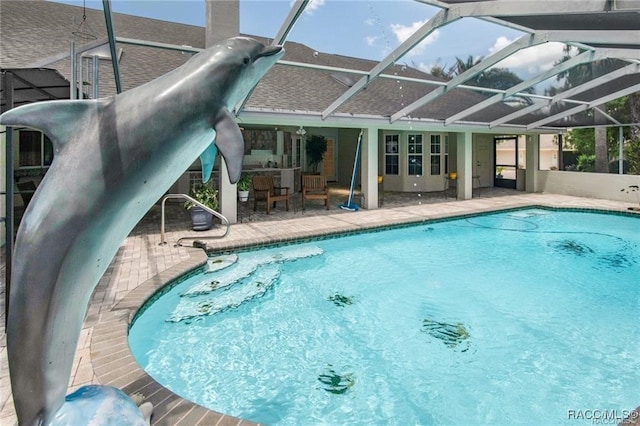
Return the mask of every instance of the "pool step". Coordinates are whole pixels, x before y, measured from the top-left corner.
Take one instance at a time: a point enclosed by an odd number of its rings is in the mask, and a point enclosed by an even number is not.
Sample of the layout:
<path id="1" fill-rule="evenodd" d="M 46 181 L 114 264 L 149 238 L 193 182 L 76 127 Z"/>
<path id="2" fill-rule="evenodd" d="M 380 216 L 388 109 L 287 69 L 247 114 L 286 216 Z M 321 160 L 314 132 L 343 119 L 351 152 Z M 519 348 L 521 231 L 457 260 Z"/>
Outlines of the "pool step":
<path id="1" fill-rule="evenodd" d="M 276 252 L 262 253 L 244 253 L 238 256 L 236 261 L 232 268 L 228 268 L 219 273 L 206 274 L 201 282 L 197 283 L 180 295 L 184 297 L 195 297 L 205 295 L 233 284 L 247 278 L 257 270 L 261 266 L 276 263 L 280 263 L 297 260 L 303 258 L 321 255 L 324 251 L 319 247 L 312 246 L 300 248 L 284 248 Z"/>
<path id="2" fill-rule="evenodd" d="M 208 263 L 208 270 L 203 276 L 203 280 L 195 284 L 183 293 L 178 304 L 167 320 L 171 322 L 177 322 L 203 316 L 212 315 L 230 309 L 238 308 L 242 303 L 264 295 L 277 281 L 281 272 L 279 265 L 283 263 L 309 257 L 321 255 L 325 252 L 321 248 L 314 246 L 299 248 L 284 248 L 280 250 L 266 253 L 244 253 L 240 255 L 228 255 L 212 258 Z"/>
<path id="3" fill-rule="evenodd" d="M 238 254 L 231 254 L 229 255 L 223 255 L 212 257 L 208 259 L 206 268 L 204 273 L 211 273 L 216 272 L 222 269 L 228 268 L 236 263 L 238 259 Z"/>
<path id="4" fill-rule="evenodd" d="M 166 321 L 173 322 L 178 322 L 202 316 L 214 315 L 214 314 L 239 307 L 243 303 L 258 297 L 262 297 L 275 283 L 280 275 L 280 268 L 276 265 L 268 265 L 260 268 L 250 279 L 246 279 L 232 286 L 228 286 L 224 290 L 216 292 L 208 297 L 192 298 L 182 298 L 170 316 Z"/>

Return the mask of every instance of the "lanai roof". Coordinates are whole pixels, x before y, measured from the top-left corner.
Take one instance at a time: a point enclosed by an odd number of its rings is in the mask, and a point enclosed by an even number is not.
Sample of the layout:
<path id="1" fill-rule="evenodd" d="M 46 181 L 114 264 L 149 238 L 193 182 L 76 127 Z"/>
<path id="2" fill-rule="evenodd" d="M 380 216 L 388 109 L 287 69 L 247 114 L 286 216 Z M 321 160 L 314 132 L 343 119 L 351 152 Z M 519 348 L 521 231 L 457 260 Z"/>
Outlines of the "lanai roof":
<path id="1" fill-rule="evenodd" d="M 423 0 L 419 2 L 440 8 L 438 13 L 380 62 L 314 51 L 311 47 L 286 40 L 288 32 L 308 2 L 297 0 L 276 37 L 262 41 L 285 42 L 286 56 L 260 83 L 247 102 L 237 107 L 239 121 L 251 123 L 357 127 L 364 125 L 376 125 L 386 128 L 425 128 L 452 131 L 463 129 L 502 131 L 558 131 L 572 126 L 631 124 L 606 114 L 592 114 L 593 108 L 609 100 L 640 91 L 640 7 L 631 0 L 536 0 L 449 1 Z M 0 67 L 5 68 L 50 67 L 70 79 L 70 41 L 74 39 L 79 48 L 96 48 L 108 42 L 104 16 L 102 11 L 49 2 L 4 1 L 0 2 Z M 551 41 L 560 41 L 586 50 L 572 64 L 588 64 L 599 59 L 609 59 L 613 65 L 604 71 L 594 70 L 589 82 L 554 96 L 527 96 L 530 106 L 503 102 L 527 88 L 566 69 L 568 65 L 561 65 L 512 88 L 486 95 L 461 84 L 522 48 Z M 163 74 L 185 62 L 192 53 L 204 48 L 205 28 L 114 13 L 115 34 L 121 54 L 119 65 L 123 91 L 132 88 Z M 475 17 L 524 31 L 525 35 L 504 49 L 493 54 L 460 76 L 446 82 L 396 61 L 434 30 L 464 17 Z M 109 61 L 100 61 L 100 96 L 115 94 L 114 74 Z M 73 36 L 84 12 L 95 39 L 83 39 Z"/>

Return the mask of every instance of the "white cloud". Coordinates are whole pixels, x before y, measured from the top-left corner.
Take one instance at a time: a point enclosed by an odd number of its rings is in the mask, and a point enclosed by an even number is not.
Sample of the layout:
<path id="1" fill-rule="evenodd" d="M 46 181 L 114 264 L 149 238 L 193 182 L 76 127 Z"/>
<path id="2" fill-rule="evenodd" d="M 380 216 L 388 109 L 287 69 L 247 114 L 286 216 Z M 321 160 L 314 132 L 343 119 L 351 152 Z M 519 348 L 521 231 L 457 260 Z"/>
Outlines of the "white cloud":
<path id="1" fill-rule="evenodd" d="M 426 20 L 424 21 L 419 21 L 412 23 L 409 27 L 401 24 L 391 24 L 391 30 L 400 44 L 408 38 L 427 22 Z M 426 50 L 427 46 L 436 42 L 440 35 L 440 31 L 436 29 L 428 36 L 408 53 L 409 56 L 414 56 L 422 54 Z"/>
<path id="2" fill-rule="evenodd" d="M 528 48 L 521 50 L 499 62 L 496 66 L 510 69 L 518 75 L 518 71 L 525 72 L 528 74 L 538 74 L 548 70 L 563 56 L 563 51 L 564 45 L 560 43 L 551 42 Z M 499 37 L 491 48 L 489 48 L 489 54 L 495 53 L 510 44 L 514 40 L 510 40 L 505 37 Z"/>
<path id="3" fill-rule="evenodd" d="M 491 54 L 495 53 L 500 50 L 501 50 L 513 42 L 513 40 L 509 40 L 507 37 L 501 36 L 495 42 L 493 46 L 489 48 L 489 53 Z"/>
<path id="4" fill-rule="evenodd" d="M 305 9 L 305 13 L 312 15 L 317 9 L 325 5 L 325 0 L 310 0 Z"/>
<path id="5" fill-rule="evenodd" d="M 417 67 L 417 69 L 426 73 L 430 73 L 432 68 L 439 63 L 427 64 L 423 62 L 421 62 L 419 63 L 411 66 Z"/>
<path id="6" fill-rule="evenodd" d="M 366 44 L 371 47 L 376 45 L 378 40 L 380 39 L 380 36 L 366 36 L 365 39 Z"/>
<path id="7" fill-rule="evenodd" d="M 365 25 L 370 26 L 374 26 L 376 23 L 375 19 L 371 18 L 364 20 Z"/>

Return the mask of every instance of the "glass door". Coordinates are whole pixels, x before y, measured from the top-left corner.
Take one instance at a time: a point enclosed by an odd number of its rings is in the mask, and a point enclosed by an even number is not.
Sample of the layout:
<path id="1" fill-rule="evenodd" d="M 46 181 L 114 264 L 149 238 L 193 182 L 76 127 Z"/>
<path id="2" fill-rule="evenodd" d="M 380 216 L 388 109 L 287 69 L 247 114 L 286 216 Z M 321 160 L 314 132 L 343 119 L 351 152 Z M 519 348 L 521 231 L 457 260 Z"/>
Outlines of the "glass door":
<path id="1" fill-rule="evenodd" d="M 517 136 L 503 136 L 494 138 L 495 169 L 494 180 L 494 186 L 506 188 L 516 189 L 516 174 L 518 167 L 518 140 Z"/>

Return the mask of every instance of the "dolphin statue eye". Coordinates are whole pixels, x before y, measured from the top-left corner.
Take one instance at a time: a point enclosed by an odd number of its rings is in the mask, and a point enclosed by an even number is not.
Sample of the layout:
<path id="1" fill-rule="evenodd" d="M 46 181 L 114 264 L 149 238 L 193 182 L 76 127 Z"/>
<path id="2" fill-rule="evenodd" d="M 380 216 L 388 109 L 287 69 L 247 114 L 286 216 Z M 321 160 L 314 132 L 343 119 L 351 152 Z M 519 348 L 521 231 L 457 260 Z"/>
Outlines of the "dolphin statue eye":
<path id="1" fill-rule="evenodd" d="M 247 56 L 245 56 L 243 60 L 243 64 L 245 65 L 249 64 L 250 60 L 251 59 Z"/>

